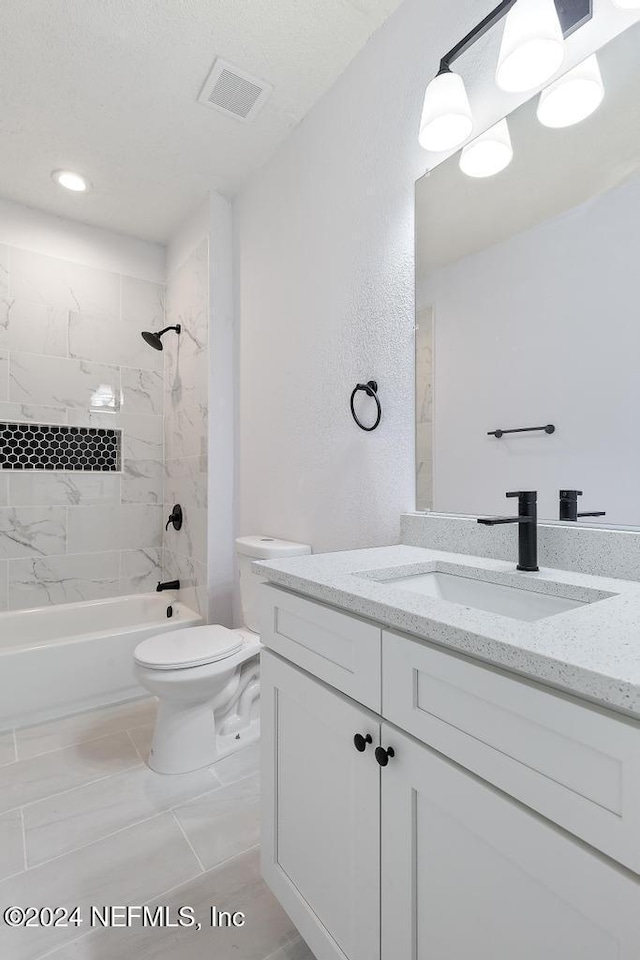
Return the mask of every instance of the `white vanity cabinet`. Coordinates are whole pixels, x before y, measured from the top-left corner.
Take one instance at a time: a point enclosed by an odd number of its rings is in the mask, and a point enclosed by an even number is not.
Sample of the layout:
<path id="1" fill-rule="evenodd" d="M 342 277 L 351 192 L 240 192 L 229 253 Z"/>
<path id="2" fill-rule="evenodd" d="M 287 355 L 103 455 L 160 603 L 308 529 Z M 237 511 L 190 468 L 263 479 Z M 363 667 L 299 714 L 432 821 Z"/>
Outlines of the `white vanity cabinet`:
<path id="1" fill-rule="evenodd" d="M 263 837 L 262 842 L 262 869 L 266 880 L 319 960 L 377 960 L 380 955 L 379 899 L 380 891 L 380 768 L 373 758 L 373 749 L 379 742 L 380 719 L 354 702 L 323 685 L 269 652 L 264 652 L 261 665 Z M 354 735 L 363 737 L 363 753 L 354 747 Z"/>
<path id="2" fill-rule="evenodd" d="M 263 870 L 265 878 L 319 960 L 572 960 L 636 960 L 640 955 L 640 871 L 621 864 L 635 864 L 640 846 L 640 725 L 460 658 L 429 645 L 353 618 L 353 631 L 361 640 L 351 660 L 349 615 L 269 586 L 263 640 L 269 648 L 279 611 L 294 603 L 297 623 L 287 620 L 287 650 L 263 655 Z M 359 673 L 359 656 L 378 661 L 380 709 L 369 710 L 353 699 L 353 677 Z M 328 613 L 335 616 L 345 647 L 327 637 Z M 322 665 L 323 681 L 308 672 L 310 657 Z M 346 656 L 350 670 L 325 679 Z M 376 701 L 375 689 L 367 686 L 369 702 Z"/>
<path id="3" fill-rule="evenodd" d="M 381 840 L 382 960 L 632 960 L 640 955 L 640 885 L 618 868 L 513 800 L 393 727 L 383 725 L 382 742 L 393 747 L 395 755 L 381 774 Z"/>

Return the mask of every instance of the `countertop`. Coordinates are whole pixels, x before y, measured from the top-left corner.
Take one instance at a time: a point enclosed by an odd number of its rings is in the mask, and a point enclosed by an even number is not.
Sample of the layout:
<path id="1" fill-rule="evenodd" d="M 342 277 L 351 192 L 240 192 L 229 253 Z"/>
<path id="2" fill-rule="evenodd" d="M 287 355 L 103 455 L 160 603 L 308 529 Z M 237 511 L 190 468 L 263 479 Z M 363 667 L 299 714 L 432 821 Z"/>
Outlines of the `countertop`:
<path id="1" fill-rule="evenodd" d="M 253 568 L 273 584 L 456 651 L 631 716 L 640 720 L 640 583 L 548 568 L 535 573 L 517 572 L 510 562 L 404 545 L 313 555 L 256 563 Z M 384 571 L 387 576 L 403 576 L 403 567 L 412 568 L 416 563 L 464 566 L 471 577 L 489 576 L 492 581 L 579 600 L 595 597 L 591 590 L 604 597 L 572 610 L 529 623 L 443 600 L 403 591 L 390 584 L 362 576 L 369 571 Z"/>

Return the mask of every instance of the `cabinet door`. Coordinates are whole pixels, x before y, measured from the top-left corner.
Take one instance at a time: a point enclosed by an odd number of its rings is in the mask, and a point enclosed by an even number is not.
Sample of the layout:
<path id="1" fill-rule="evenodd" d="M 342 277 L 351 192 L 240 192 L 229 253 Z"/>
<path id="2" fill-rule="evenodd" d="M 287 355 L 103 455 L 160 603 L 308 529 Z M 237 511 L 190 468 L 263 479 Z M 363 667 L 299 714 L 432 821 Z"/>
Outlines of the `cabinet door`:
<path id="1" fill-rule="evenodd" d="M 394 747 L 395 755 L 382 772 L 382 960 L 602 960 L 637 960 L 640 943 L 640 880 L 485 783 L 386 724 L 382 730 L 382 745 Z"/>
<path id="2" fill-rule="evenodd" d="M 318 960 L 378 960 L 380 953 L 379 897 L 380 893 L 380 770 L 373 753 L 379 742 L 379 721 L 373 714 L 267 651 L 263 653 L 261 674 L 263 811 L 262 868 L 265 879 Z M 353 743 L 356 733 L 372 740 L 361 753 Z"/>

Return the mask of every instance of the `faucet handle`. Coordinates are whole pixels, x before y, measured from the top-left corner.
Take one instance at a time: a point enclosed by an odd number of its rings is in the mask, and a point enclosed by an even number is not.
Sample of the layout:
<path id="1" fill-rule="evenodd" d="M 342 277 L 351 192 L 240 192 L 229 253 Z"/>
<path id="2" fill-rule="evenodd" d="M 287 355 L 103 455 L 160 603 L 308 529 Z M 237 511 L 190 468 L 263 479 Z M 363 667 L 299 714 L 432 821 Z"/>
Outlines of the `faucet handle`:
<path id="1" fill-rule="evenodd" d="M 537 500 L 537 491 L 514 491 L 510 492 L 507 492 L 505 496 L 508 498 L 518 498 L 529 502 Z"/>

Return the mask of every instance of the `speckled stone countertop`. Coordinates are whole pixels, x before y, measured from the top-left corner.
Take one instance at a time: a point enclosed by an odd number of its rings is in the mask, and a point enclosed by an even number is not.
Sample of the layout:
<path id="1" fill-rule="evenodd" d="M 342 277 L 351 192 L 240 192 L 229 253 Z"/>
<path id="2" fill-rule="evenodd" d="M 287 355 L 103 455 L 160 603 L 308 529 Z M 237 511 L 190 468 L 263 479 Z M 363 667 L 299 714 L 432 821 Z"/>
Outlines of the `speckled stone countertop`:
<path id="1" fill-rule="evenodd" d="M 515 563 L 404 545 L 306 556 L 253 564 L 255 569 L 276 585 L 519 674 L 640 719 L 640 583 L 542 567 L 538 573 L 516 572 Z M 585 602 L 580 608 L 528 622 L 399 589 L 390 582 L 391 578 L 437 570 Z"/>

